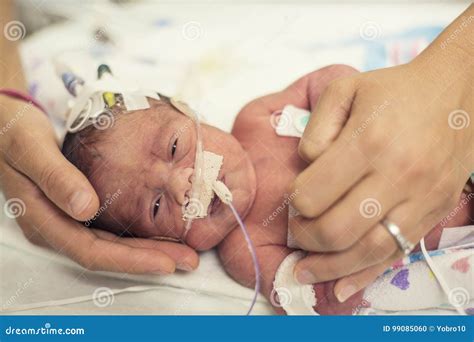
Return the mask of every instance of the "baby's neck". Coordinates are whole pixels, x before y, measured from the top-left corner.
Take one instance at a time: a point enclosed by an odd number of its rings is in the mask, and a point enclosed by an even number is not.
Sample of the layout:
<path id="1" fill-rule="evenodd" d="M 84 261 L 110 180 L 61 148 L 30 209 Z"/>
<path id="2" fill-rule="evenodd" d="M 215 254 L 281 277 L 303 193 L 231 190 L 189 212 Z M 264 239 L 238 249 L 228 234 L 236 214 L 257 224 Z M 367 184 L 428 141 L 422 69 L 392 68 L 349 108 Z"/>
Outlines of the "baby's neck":
<path id="1" fill-rule="evenodd" d="M 251 171 L 247 180 L 250 184 L 251 193 L 249 195 L 251 199 L 250 204 L 246 212 L 242 213 L 241 216 L 242 220 L 246 220 L 245 219 L 251 210 L 253 206 L 255 200 L 257 189 L 258 184 L 257 183 L 257 178 L 256 173 L 255 166 L 252 161 L 246 150 L 244 148 L 245 154 L 243 157 L 245 163 L 248 163 L 249 169 Z"/>

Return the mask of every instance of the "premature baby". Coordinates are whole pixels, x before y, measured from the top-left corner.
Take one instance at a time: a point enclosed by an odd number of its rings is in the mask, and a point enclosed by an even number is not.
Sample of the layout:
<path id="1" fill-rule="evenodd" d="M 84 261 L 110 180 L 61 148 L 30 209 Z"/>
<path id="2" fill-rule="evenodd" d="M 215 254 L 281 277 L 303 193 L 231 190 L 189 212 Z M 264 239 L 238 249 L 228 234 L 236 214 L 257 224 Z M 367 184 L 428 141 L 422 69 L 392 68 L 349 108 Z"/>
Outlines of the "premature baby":
<path id="1" fill-rule="evenodd" d="M 217 247 L 224 268 L 237 282 L 253 288 L 255 280 L 251 257 L 244 238 L 229 207 L 225 205 L 215 196 L 210 205 L 206 217 L 194 220 L 191 229 L 185 234 L 186 223 L 183 219 L 183 207 L 190 195 L 196 147 L 196 129 L 191 119 L 178 111 L 167 101 L 149 98 L 150 108 L 129 112 L 117 105 L 111 108 L 114 116 L 114 125 L 102 131 L 91 125 L 76 133 L 67 134 L 63 146 L 63 154 L 85 174 L 95 189 L 102 203 L 120 188 L 121 194 L 93 222 L 93 226 L 122 235 L 180 241 L 200 251 Z M 218 177 L 229 189 L 233 196 L 233 205 L 244 220 L 256 249 L 261 272 L 262 294 L 269 299 L 273 296 L 273 284 L 278 267 L 287 256 L 295 250 L 287 246 L 289 210 L 288 205 L 270 222 L 266 219 L 287 200 L 289 185 L 307 165 L 297 154 L 298 138 L 281 137 L 276 134 L 268 114 L 294 102 L 293 98 L 300 95 L 296 92 L 277 103 L 263 99 L 243 109 L 236 118 L 231 135 L 207 124 L 201 124 L 203 149 L 223 156 L 223 163 Z M 361 292 L 356 294 L 343 303 L 338 302 L 333 292 L 334 281 L 314 285 L 316 297 L 316 311 L 321 314 L 352 314 L 361 301 Z M 321 72 L 321 85 L 312 89 L 312 97 L 317 98 L 324 87 L 331 80 L 352 74 L 355 70 L 346 66 L 332 66 Z M 431 248 L 436 248 L 440 233 L 435 228 L 431 233 L 436 238 L 426 240 Z M 450 224 L 459 226 L 466 223 L 467 215 L 459 215 L 457 221 Z"/>

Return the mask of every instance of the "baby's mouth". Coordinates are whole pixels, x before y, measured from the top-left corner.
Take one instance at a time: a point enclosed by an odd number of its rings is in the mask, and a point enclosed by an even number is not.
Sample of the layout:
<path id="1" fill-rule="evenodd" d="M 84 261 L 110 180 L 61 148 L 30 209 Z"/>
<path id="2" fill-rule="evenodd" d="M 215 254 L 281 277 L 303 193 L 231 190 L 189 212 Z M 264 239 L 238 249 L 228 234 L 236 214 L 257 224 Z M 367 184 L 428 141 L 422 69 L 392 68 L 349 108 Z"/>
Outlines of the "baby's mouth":
<path id="1" fill-rule="evenodd" d="M 220 206 L 222 202 L 221 201 L 218 197 L 219 196 L 214 195 L 214 197 L 212 201 L 210 206 L 209 207 L 208 213 L 209 215 L 213 215 L 217 210 Z"/>
<path id="2" fill-rule="evenodd" d="M 221 207 L 222 203 L 222 202 L 216 194 L 214 192 L 214 196 L 208 209 L 208 214 L 211 215 L 215 213 Z M 223 176 L 217 178 L 217 180 L 223 182 L 225 185 L 225 177 Z"/>

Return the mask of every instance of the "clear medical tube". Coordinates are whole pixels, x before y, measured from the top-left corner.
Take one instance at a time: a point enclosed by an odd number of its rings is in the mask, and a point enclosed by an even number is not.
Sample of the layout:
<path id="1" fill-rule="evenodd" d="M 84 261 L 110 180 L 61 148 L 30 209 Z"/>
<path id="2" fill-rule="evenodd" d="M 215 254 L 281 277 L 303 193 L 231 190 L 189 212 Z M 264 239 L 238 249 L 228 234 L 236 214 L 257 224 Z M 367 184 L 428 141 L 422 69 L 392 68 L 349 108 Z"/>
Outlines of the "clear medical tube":
<path id="1" fill-rule="evenodd" d="M 199 119 L 197 114 L 193 111 L 194 120 L 196 128 L 196 152 L 195 159 L 194 170 L 192 178 L 192 183 L 191 196 L 190 201 L 192 198 L 196 198 L 196 195 L 201 187 L 203 179 L 203 158 L 202 137 L 200 124 Z M 188 232 L 191 226 L 193 219 L 191 216 L 186 223 L 183 239 L 185 239 Z"/>
<path id="2" fill-rule="evenodd" d="M 467 315 L 466 311 L 464 310 L 462 306 L 453 304 L 450 299 L 452 290 L 447 283 L 442 273 L 433 260 L 426 249 L 424 238 L 421 238 L 420 244 L 421 250 L 426 262 L 434 275 L 443 291 L 448 298 L 451 304 L 460 315 Z"/>
<path id="3" fill-rule="evenodd" d="M 235 209 L 232 204 L 233 203 L 228 203 L 228 204 L 232 211 L 238 223 L 247 243 L 248 248 L 251 255 L 254 267 L 255 277 L 254 297 L 253 298 L 251 304 L 247 313 L 247 315 L 250 315 L 256 302 L 258 295 L 260 291 L 260 270 L 256 250 L 252 242 L 244 223 Z"/>
<path id="4" fill-rule="evenodd" d="M 245 238 L 252 260 L 254 266 L 255 278 L 254 296 L 253 297 L 247 315 L 250 315 L 254 307 L 260 291 L 260 270 L 258 262 L 256 250 L 252 242 L 247 229 L 243 221 L 230 201 L 223 201 L 223 203 L 229 206 L 238 223 L 239 226 Z M 198 116 L 193 110 L 194 122 L 195 122 L 197 139 L 196 146 L 196 152 L 192 185 L 190 200 L 195 197 L 202 183 L 203 173 L 203 152 L 201 128 Z M 184 241 L 191 226 L 193 218 L 189 218 L 186 223 L 183 239 Z"/>

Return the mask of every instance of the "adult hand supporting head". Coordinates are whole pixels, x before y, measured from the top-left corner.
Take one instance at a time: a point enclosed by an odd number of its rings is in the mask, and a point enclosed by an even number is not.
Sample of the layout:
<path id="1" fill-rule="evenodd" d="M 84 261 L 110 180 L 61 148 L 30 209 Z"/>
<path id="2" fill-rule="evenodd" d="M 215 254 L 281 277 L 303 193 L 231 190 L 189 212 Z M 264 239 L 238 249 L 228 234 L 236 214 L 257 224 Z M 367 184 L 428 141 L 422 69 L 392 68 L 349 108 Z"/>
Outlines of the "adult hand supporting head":
<path id="1" fill-rule="evenodd" d="M 366 286 L 402 255 L 394 238 L 380 222 L 385 219 L 398 225 L 405 238 L 415 244 L 458 203 L 459 196 L 474 166 L 474 126 L 471 122 L 474 111 L 472 80 L 474 76 L 472 32 L 473 28 L 468 28 L 446 47 L 441 46 L 461 22 L 459 18 L 414 61 L 406 65 L 360 74 L 332 82 L 320 97 L 300 144 L 299 152 L 310 164 L 296 179 L 291 193 L 297 193 L 292 205 L 302 214 L 290 220 L 290 230 L 300 248 L 314 252 L 298 263 L 294 274 L 300 283 L 312 283 L 341 278 L 336 285 L 335 293 L 341 302 Z M 474 9 L 472 5 L 465 13 L 472 16 Z"/>
<path id="2" fill-rule="evenodd" d="M 94 190 L 84 175 L 65 159 L 59 150 L 52 127 L 47 117 L 35 107 L 27 103 L 0 96 L 0 185 L 7 199 L 4 209 L 7 214 L 15 217 L 27 239 L 37 244 L 50 247 L 68 256 L 87 269 L 134 273 L 149 273 L 168 274 L 174 272 L 176 267 L 186 270 L 195 269 L 198 264 L 198 257 L 195 251 L 185 245 L 169 242 L 130 238 L 122 238 L 106 232 L 89 229 L 74 220 L 84 221 L 92 217 L 99 208 L 99 200 Z"/>

